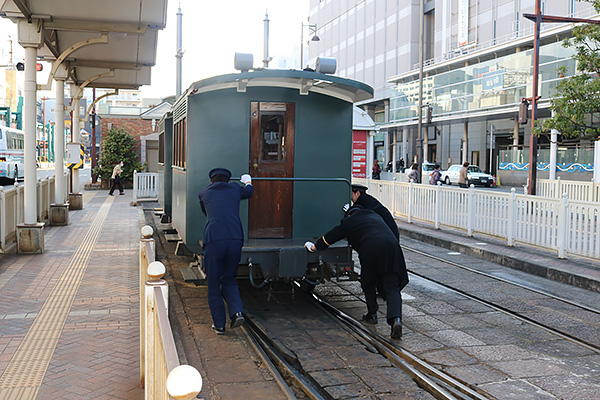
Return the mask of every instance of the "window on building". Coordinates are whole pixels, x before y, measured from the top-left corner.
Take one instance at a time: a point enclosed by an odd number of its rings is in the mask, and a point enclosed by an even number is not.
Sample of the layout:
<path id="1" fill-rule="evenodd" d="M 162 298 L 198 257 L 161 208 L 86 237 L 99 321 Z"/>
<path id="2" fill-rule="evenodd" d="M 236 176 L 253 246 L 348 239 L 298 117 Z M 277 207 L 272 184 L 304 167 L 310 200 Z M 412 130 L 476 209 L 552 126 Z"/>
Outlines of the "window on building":
<path id="1" fill-rule="evenodd" d="M 174 125 L 173 156 L 174 156 L 173 165 L 182 168 L 186 168 L 186 118 L 181 119 Z"/>
<path id="2" fill-rule="evenodd" d="M 164 165 L 165 160 L 164 153 L 164 148 L 165 150 L 164 143 L 164 132 L 160 132 L 162 133 L 159 133 L 158 148 L 158 163 Z"/>

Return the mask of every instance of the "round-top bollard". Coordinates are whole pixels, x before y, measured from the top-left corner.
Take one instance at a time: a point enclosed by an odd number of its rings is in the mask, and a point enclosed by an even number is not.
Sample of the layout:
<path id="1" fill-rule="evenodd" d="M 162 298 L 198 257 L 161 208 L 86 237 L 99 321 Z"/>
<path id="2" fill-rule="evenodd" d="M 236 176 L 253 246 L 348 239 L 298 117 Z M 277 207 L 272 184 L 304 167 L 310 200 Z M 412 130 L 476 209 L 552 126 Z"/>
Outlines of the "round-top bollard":
<path id="1" fill-rule="evenodd" d="M 155 262 L 150 263 L 148 267 L 147 272 L 148 275 L 151 280 L 157 280 L 162 278 L 166 272 L 166 268 L 165 268 L 164 264 L 158 261 L 153 261 Z"/>
<path id="2" fill-rule="evenodd" d="M 153 233 L 153 228 L 148 225 L 146 225 L 141 228 L 141 234 L 144 239 L 148 239 L 152 237 Z"/>
<path id="3" fill-rule="evenodd" d="M 193 367 L 189 365 L 180 365 L 172 370 L 167 377 L 166 385 L 167 391 L 171 397 L 177 400 L 189 400 L 195 398 L 200 393 L 202 386 L 202 378 L 200 373 Z"/>

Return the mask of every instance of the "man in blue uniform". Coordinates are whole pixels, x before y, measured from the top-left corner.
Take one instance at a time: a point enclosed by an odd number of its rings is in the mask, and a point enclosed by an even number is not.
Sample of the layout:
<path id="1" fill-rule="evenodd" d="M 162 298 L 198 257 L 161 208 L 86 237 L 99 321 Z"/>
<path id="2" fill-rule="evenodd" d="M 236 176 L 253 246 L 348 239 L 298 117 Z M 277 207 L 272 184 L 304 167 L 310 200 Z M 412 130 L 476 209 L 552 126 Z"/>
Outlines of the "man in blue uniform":
<path id="1" fill-rule="evenodd" d="M 204 266 L 207 275 L 208 287 L 208 302 L 213 320 L 212 330 L 219 334 L 225 334 L 226 317 L 224 301 L 227 305 L 227 310 L 231 320 L 230 327 L 234 328 L 242 325 L 244 321 L 242 314 L 242 304 L 236 279 L 243 243 L 243 231 L 239 215 L 240 200 L 252 197 L 253 189 L 250 175 L 242 175 L 241 181 L 245 186 L 230 182 L 231 172 L 224 168 L 215 168 L 208 173 L 212 183 L 202 190 L 198 195 L 202 211 L 208 217 L 203 236 Z"/>
<path id="2" fill-rule="evenodd" d="M 404 258 L 398 241 L 381 217 L 374 211 L 365 209 L 358 204 L 349 209 L 339 225 L 333 228 L 314 243 L 307 242 L 306 246 L 309 251 L 322 250 L 341 239 L 345 238 L 359 256 L 361 267 L 361 286 L 364 292 L 367 305 L 367 316 L 376 316 L 378 309 L 376 294 L 377 281 L 382 282 L 384 292 L 387 299 L 387 308 L 386 319 L 391 328 L 391 337 L 395 339 L 402 337 L 402 306 L 401 291 L 409 281 Z"/>

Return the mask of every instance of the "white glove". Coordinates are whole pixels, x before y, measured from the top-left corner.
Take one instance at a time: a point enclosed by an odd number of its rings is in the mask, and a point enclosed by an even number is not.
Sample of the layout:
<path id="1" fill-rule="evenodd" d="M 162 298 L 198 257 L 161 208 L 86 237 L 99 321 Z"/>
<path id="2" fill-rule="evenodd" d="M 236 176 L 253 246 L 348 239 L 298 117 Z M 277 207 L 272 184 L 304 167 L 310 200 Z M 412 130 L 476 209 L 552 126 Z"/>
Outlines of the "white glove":
<path id="1" fill-rule="evenodd" d="M 248 174 L 243 174 L 240 179 L 240 181 L 246 185 L 251 184 L 252 180 L 251 176 Z"/>
<path id="2" fill-rule="evenodd" d="M 307 241 L 304 246 L 305 246 L 308 251 L 313 252 L 316 250 L 314 243 Z"/>
<path id="3" fill-rule="evenodd" d="M 344 203 L 343 210 L 345 212 L 347 212 L 349 210 L 350 206 L 349 202 L 348 204 L 347 202 L 345 205 Z"/>

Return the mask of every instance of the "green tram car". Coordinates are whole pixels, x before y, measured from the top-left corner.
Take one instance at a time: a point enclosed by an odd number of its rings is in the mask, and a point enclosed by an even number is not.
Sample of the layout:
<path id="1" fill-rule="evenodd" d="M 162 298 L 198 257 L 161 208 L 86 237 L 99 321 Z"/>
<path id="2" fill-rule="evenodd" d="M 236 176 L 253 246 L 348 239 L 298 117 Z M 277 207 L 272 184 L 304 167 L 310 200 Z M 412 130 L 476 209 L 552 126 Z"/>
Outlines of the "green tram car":
<path id="1" fill-rule="evenodd" d="M 160 178 L 158 181 L 159 186 L 158 191 L 158 201 L 162 206 L 164 214 L 161 222 L 170 222 L 170 217 L 172 214 L 172 165 L 173 155 L 172 151 L 173 131 L 173 119 L 172 112 L 168 111 L 161 119 L 158 124 L 159 140 L 158 163 L 158 171 Z"/>
<path id="2" fill-rule="evenodd" d="M 371 98 L 374 90 L 368 85 L 355 81 L 311 71 L 265 69 L 218 76 L 196 82 L 176 101 L 172 109 L 172 142 L 166 127 L 171 117 L 166 117 L 163 135 L 164 151 L 164 207 L 170 201 L 171 221 L 186 247 L 195 254 L 202 255 L 202 238 L 206 220 L 201 210 L 197 194 L 210 183 L 208 173 L 214 167 L 224 167 L 232 171 L 232 181 L 246 173 L 252 176 L 255 190 L 252 198 L 241 203 L 240 215 L 245 237 L 239 274 L 248 276 L 253 286 L 259 287 L 270 281 L 299 280 L 315 285 L 325 278 L 354 275 L 351 250 L 346 242 L 339 242 L 324 251 L 310 253 L 303 247 L 306 241 L 313 240 L 338 224 L 343 216 L 342 206 L 350 201 L 351 162 L 353 103 Z"/>

